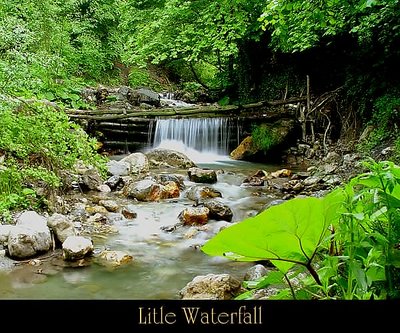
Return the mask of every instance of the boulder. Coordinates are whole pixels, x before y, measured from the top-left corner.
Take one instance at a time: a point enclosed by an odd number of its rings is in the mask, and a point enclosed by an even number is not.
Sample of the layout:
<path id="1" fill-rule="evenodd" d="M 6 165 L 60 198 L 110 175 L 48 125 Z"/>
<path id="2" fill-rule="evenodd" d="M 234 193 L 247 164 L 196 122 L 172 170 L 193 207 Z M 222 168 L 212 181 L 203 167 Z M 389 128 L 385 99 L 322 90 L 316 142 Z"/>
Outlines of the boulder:
<path id="1" fill-rule="evenodd" d="M 188 170 L 188 172 L 189 180 L 198 183 L 207 183 L 211 184 L 217 182 L 217 176 L 215 171 L 213 170 L 197 168 L 198 167 L 193 167 Z"/>
<path id="2" fill-rule="evenodd" d="M 185 225 L 189 225 L 198 224 L 202 225 L 207 223 L 208 222 L 209 214 L 210 210 L 206 207 L 190 207 L 185 209 L 180 213 L 178 217 L 181 222 Z"/>
<path id="3" fill-rule="evenodd" d="M 198 202 L 202 202 L 205 199 L 220 197 L 222 197 L 222 193 L 208 186 L 192 186 L 186 193 L 186 197 L 191 200 Z"/>
<path id="4" fill-rule="evenodd" d="M 63 256 L 64 260 L 69 261 L 74 261 L 82 259 L 92 253 L 94 248 L 91 239 L 81 236 L 70 236 L 63 242 L 62 246 Z"/>
<path id="5" fill-rule="evenodd" d="M 102 265 L 113 268 L 118 267 L 122 265 L 127 264 L 133 261 L 133 256 L 132 256 L 127 253 L 123 251 L 116 251 L 106 250 L 101 252 L 98 256 L 99 261 Z"/>
<path id="6" fill-rule="evenodd" d="M 196 299 L 219 300 L 230 300 L 242 292 L 241 283 L 240 281 L 228 274 L 210 274 L 206 275 L 197 276 L 182 289 L 178 292 L 182 299 Z"/>
<path id="7" fill-rule="evenodd" d="M 149 163 L 150 168 L 155 168 L 164 167 L 173 168 L 188 169 L 197 165 L 184 154 L 180 152 L 173 150 L 162 148 L 156 148 L 146 153 Z"/>
<path id="8" fill-rule="evenodd" d="M 75 236 L 76 232 L 74 227 L 74 223 L 67 216 L 57 213 L 55 213 L 47 219 L 47 223 L 48 227 L 52 230 L 59 242 L 62 243 L 70 236 Z"/>
<path id="9" fill-rule="evenodd" d="M 149 170 L 149 164 L 148 159 L 146 155 L 142 153 L 133 153 L 129 155 L 120 160 L 119 163 L 128 164 L 129 164 L 130 168 L 130 174 L 135 175 L 146 174 Z"/>
<path id="10" fill-rule="evenodd" d="M 130 163 L 121 161 L 111 160 L 109 161 L 108 161 L 106 165 L 107 165 L 108 173 L 114 176 L 120 177 L 121 176 L 128 176 L 130 173 L 130 167 L 131 169 Z"/>
<path id="11" fill-rule="evenodd" d="M 209 218 L 217 220 L 224 220 L 229 222 L 231 221 L 233 217 L 233 213 L 231 209 L 226 205 L 216 200 L 209 200 L 211 201 L 206 201 L 202 204 L 209 209 Z"/>

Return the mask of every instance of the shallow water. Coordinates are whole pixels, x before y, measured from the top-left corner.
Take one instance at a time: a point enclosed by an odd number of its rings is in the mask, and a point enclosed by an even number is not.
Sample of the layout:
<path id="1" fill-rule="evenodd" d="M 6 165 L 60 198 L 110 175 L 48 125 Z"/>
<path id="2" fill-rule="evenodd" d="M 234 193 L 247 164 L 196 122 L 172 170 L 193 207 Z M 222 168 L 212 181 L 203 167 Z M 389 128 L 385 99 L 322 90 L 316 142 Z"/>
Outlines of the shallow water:
<path id="1" fill-rule="evenodd" d="M 192 206 L 193 202 L 185 199 L 183 192 L 178 199 L 147 203 L 132 203 L 138 216 L 133 219 L 118 219 L 113 223 L 119 233 L 110 235 L 105 238 L 93 237 L 96 254 L 104 249 L 125 251 L 134 257 L 133 263 L 113 269 L 105 267 L 94 262 L 86 267 L 66 267 L 37 275 L 37 269 L 24 264 L 12 273 L 0 271 L 0 298 L 6 299 L 179 299 L 179 291 L 197 275 L 229 273 L 240 279 L 253 264 L 233 262 L 223 258 L 206 256 L 198 247 L 229 223 L 225 221 L 210 220 L 206 226 L 201 228 L 189 227 L 182 227 L 172 232 L 167 232 L 161 229 L 162 226 L 172 226 L 178 222 L 178 215 L 185 207 Z M 232 222 L 237 222 L 254 215 L 266 204 L 275 199 L 261 187 L 246 187 L 240 186 L 244 178 L 255 173 L 259 169 L 270 171 L 277 170 L 281 166 L 257 164 L 230 160 L 226 157 L 221 159 L 198 164 L 198 166 L 224 171 L 218 174 L 218 182 L 211 186 L 222 193 L 221 200 L 231 208 L 234 214 Z M 186 189 L 195 184 L 186 179 Z"/>

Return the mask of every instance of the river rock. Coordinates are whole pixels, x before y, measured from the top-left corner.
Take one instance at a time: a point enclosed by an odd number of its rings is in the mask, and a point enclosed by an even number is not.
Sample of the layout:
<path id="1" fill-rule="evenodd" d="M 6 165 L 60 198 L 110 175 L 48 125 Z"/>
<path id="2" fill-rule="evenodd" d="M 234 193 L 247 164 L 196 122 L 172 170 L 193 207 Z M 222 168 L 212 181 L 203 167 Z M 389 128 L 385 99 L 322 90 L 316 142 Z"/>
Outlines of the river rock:
<path id="1" fill-rule="evenodd" d="M 112 175 L 113 176 L 128 176 L 130 173 L 130 163 L 121 161 L 111 160 L 106 163 L 107 167 L 108 173 Z"/>
<path id="2" fill-rule="evenodd" d="M 133 219 L 137 217 L 137 213 L 135 211 L 136 207 L 133 205 L 126 205 L 128 206 L 123 207 L 121 211 L 122 215 L 127 219 Z"/>
<path id="3" fill-rule="evenodd" d="M 180 196 L 179 186 L 174 182 L 169 182 L 164 185 L 156 183 L 153 179 L 144 179 L 139 181 L 135 182 L 128 183 L 123 189 L 123 194 L 128 197 L 134 198 L 140 201 L 157 201 L 161 199 L 176 198 Z"/>
<path id="4" fill-rule="evenodd" d="M 92 215 L 95 214 L 107 214 L 108 212 L 108 211 L 104 206 L 98 205 L 94 205 L 96 206 L 86 206 L 85 209 L 86 212 Z"/>
<path id="5" fill-rule="evenodd" d="M 11 231 L 15 226 L 11 225 L 1 225 L 0 223 L 0 246 L 3 246 L 7 244 L 9 235 Z"/>
<path id="6" fill-rule="evenodd" d="M 156 148 L 146 153 L 149 163 L 150 168 L 155 168 L 164 167 L 173 168 L 188 169 L 197 165 L 184 154 L 180 152 L 173 150 L 162 148 Z"/>
<path id="7" fill-rule="evenodd" d="M 163 173 L 155 176 L 155 180 L 160 183 L 163 184 L 167 183 L 168 182 L 175 182 L 178 186 L 180 190 L 183 190 L 185 187 L 184 181 L 184 177 L 181 175 L 167 174 L 163 174 Z"/>
<path id="8" fill-rule="evenodd" d="M 140 88 L 134 91 L 138 95 L 139 103 L 144 103 L 159 107 L 161 105 L 160 100 L 160 95 L 157 93 L 151 90 L 144 88 Z"/>
<path id="9" fill-rule="evenodd" d="M 28 258 L 51 249 L 52 243 L 52 239 L 50 230 L 47 225 L 47 219 L 34 211 L 24 211 L 17 219 L 15 226 L 15 228 L 11 229 L 8 239 L 8 249 L 10 257 L 19 259 Z"/>
<path id="10" fill-rule="evenodd" d="M 76 232 L 74 226 L 73 221 L 69 219 L 70 218 L 66 216 L 58 213 L 55 213 L 47 219 L 47 223 L 48 227 L 52 230 L 58 240 L 62 243 L 70 236 L 75 236 Z"/>
<path id="11" fill-rule="evenodd" d="M 208 222 L 209 214 L 210 210 L 206 207 L 190 207 L 185 209 L 180 213 L 178 217 L 181 222 L 185 225 L 202 224 L 200 225 L 205 224 Z"/>
<path id="12" fill-rule="evenodd" d="M 186 300 L 191 299 L 197 299 L 220 300 L 231 300 L 236 296 L 241 293 L 242 290 L 240 281 L 228 274 L 209 274 L 197 276 L 182 289 L 178 292 L 182 299 Z"/>
<path id="13" fill-rule="evenodd" d="M 201 202 L 202 200 L 211 198 L 222 197 L 222 193 L 208 186 L 192 186 L 186 193 L 186 197 L 189 199 L 197 202 Z"/>
<path id="14" fill-rule="evenodd" d="M 92 253 L 94 248 L 91 239 L 81 236 L 70 236 L 62 243 L 63 256 L 64 260 L 69 261 L 74 261 L 82 259 Z"/>
<path id="15" fill-rule="evenodd" d="M 115 190 L 121 185 L 123 185 L 123 182 L 122 177 L 121 177 L 117 175 L 113 175 L 105 181 L 105 184 L 109 186 L 111 190 Z"/>
<path id="16" fill-rule="evenodd" d="M 203 203 L 203 205 L 209 209 L 209 218 L 217 220 L 222 220 L 230 222 L 231 221 L 233 217 L 233 213 L 231 209 L 231 208 L 219 201 L 215 200 L 211 200 Z"/>
<path id="17" fill-rule="evenodd" d="M 188 172 L 189 180 L 198 183 L 207 183 L 211 184 L 217 182 L 217 176 L 215 171 L 213 170 L 197 168 L 198 167 L 193 167 L 188 170 Z"/>
<path id="18" fill-rule="evenodd" d="M 259 150 L 257 147 L 253 142 L 253 138 L 250 136 L 246 136 L 248 137 L 244 138 L 237 148 L 236 148 L 230 153 L 230 157 L 235 160 L 242 160 L 247 158 L 247 157 L 255 155 Z"/>
<path id="19" fill-rule="evenodd" d="M 129 263 L 133 261 L 133 256 L 132 256 L 127 253 L 123 251 L 116 251 L 106 250 L 101 252 L 98 256 L 99 262 L 104 265 L 110 267 L 114 268 Z"/>
<path id="20" fill-rule="evenodd" d="M 32 227 L 21 225 L 23 226 L 16 226 L 10 232 L 8 239 L 8 250 L 10 258 L 23 259 L 28 258 L 49 250 L 52 245 L 52 241 L 50 231 L 48 227 L 44 228 L 36 229 L 33 225 Z"/>
<path id="21" fill-rule="evenodd" d="M 85 189 L 94 190 L 98 190 L 99 186 L 103 184 L 103 182 L 100 174 L 99 171 L 93 168 L 88 168 L 90 169 L 85 170 L 81 176 L 79 184 L 81 189 L 87 190 Z"/>
<path id="22" fill-rule="evenodd" d="M 142 153 L 133 153 L 129 155 L 120 160 L 119 163 L 128 163 L 130 167 L 130 174 L 135 175 L 146 174 L 149 170 L 149 163 L 148 159 L 146 155 Z"/>
<path id="23" fill-rule="evenodd" d="M 113 200 L 100 200 L 99 203 L 99 205 L 103 206 L 107 211 L 112 212 L 117 212 L 119 210 L 119 206 L 117 202 Z"/>

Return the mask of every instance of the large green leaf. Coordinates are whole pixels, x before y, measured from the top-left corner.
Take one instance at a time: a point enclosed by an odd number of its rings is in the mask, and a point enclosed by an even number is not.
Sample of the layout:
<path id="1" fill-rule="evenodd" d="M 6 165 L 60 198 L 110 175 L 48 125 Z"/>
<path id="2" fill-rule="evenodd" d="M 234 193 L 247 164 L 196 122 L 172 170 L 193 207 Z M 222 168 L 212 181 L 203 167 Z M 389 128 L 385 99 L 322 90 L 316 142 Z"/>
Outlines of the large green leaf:
<path id="1" fill-rule="evenodd" d="M 214 256 L 224 256 L 230 259 L 241 261 L 248 261 L 269 260 L 280 270 L 285 273 L 297 263 L 305 265 L 310 263 L 316 251 L 327 238 L 328 234 L 328 227 L 337 217 L 340 210 L 336 208 L 341 203 L 343 198 L 340 192 L 336 191 L 324 199 L 311 197 L 307 198 L 296 198 L 279 205 L 273 206 L 256 216 L 252 217 L 223 230 L 203 245 L 202 250 L 206 254 Z"/>

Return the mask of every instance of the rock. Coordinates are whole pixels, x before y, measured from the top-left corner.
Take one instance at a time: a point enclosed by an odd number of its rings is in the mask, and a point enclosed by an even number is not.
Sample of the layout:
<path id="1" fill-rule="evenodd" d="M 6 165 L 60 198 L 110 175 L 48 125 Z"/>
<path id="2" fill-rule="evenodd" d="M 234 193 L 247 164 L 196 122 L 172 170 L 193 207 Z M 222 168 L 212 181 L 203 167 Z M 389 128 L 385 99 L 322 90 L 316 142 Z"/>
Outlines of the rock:
<path id="1" fill-rule="evenodd" d="M 85 189 L 94 190 L 98 190 L 99 186 L 102 185 L 103 182 L 98 170 L 94 169 L 95 168 L 91 168 L 84 171 L 81 177 L 80 185 L 81 189 L 87 190 Z"/>
<path id="2" fill-rule="evenodd" d="M 139 181 L 135 182 L 128 183 L 123 189 L 123 193 L 125 196 L 134 198 L 140 201 L 157 201 L 161 199 L 176 198 L 180 196 L 179 186 L 174 182 L 168 182 L 164 185 L 158 184 L 152 179 L 144 179 Z"/>
<path id="3" fill-rule="evenodd" d="M 91 239 L 86 238 L 82 236 L 70 236 L 62 243 L 63 256 L 64 260 L 70 261 L 74 261 L 82 259 L 92 253 L 94 248 Z"/>
<path id="4" fill-rule="evenodd" d="M 86 212 L 92 215 L 95 214 L 104 214 L 108 213 L 108 210 L 103 206 L 98 205 L 94 206 L 86 206 L 85 209 Z"/>
<path id="5" fill-rule="evenodd" d="M 33 211 L 25 211 L 17 219 L 15 227 L 10 230 L 8 241 L 8 249 L 10 257 L 19 259 L 28 258 L 43 252 L 49 251 L 52 245 L 52 240 L 50 230 L 47 225 L 47 219 L 44 217 Z"/>
<path id="6" fill-rule="evenodd" d="M 233 217 L 233 213 L 231 209 L 226 205 L 216 200 L 211 200 L 203 203 L 203 205 L 209 209 L 209 218 L 217 220 L 224 220 L 229 222 L 231 221 Z"/>
<path id="7" fill-rule="evenodd" d="M 272 178 L 276 178 L 289 177 L 292 175 L 292 171 L 288 169 L 281 169 L 271 173 L 270 175 Z"/>
<path id="8" fill-rule="evenodd" d="M 73 222 L 67 216 L 57 213 L 55 213 L 47 219 L 47 223 L 48 227 L 52 230 L 58 240 L 62 243 L 70 236 L 74 236 L 77 234 L 76 233 Z"/>
<path id="9" fill-rule="evenodd" d="M 235 160 L 242 160 L 252 156 L 256 154 L 259 150 L 255 144 L 253 143 L 253 139 L 251 136 L 247 136 L 246 138 L 242 140 L 242 141 L 237 148 L 236 148 L 230 153 L 230 157 Z"/>
<path id="10" fill-rule="evenodd" d="M 108 220 L 106 216 L 98 212 L 88 218 L 87 221 L 87 223 L 91 224 L 94 223 L 101 223 L 103 224 L 108 222 Z"/>
<path id="11" fill-rule="evenodd" d="M 244 179 L 242 185 L 245 186 L 264 186 L 265 180 L 262 178 L 260 178 L 252 176 Z"/>
<path id="12" fill-rule="evenodd" d="M 36 229 L 37 230 L 48 230 L 47 223 L 47 219 L 43 216 L 34 211 L 25 211 L 17 217 L 16 224 L 16 225 L 20 226 L 24 226 Z"/>
<path id="13" fill-rule="evenodd" d="M 286 201 L 282 199 L 277 199 L 275 200 L 274 200 L 270 202 L 265 205 L 264 206 L 258 213 L 259 214 L 264 211 L 273 206 L 278 205 Z"/>
<path id="14" fill-rule="evenodd" d="M 258 170 L 256 173 L 251 176 L 245 178 L 243 181 L 242 185 L 255 186 L 263 186 L 266 179 L 269 176 L 267 172 L 263 170 Z"/>
<path id="15" fill-rule="evenodd" d="M 108 173 L 112 175 L 113 176 L 128 176 L 130 173 L 130 167 L 131 169 L 130 163 L 121 161 L 120 161 L 111 160 L 107 162 Z"/>
<path id="16" fill-rule="evenodd" d="M 100 200 L 99 203 L 99 205 L 103 206 L 107 211 L 112 212 L 117 212 L 119 210 L 119 206 L 116 201 L 112 200 Z"/>
<path id="17" fill-rule="evenodd" d="M 323 160 L 327 163 L 340 163 L 342 159 L 341 156 L 337 153 L 333 151 L 332 151 L 327 154 L 327 155 Z"/>
<path id="18" fill-rule="evenodd" d="M 184 178 L 182 175 L 164 174 L 158 174 L 157 176 L 156 174 L 155 180 L 160 183 L 163 184 L 170 182 L 175 182 L 178 186 L 180 190 L 183 190 L 185 187 L 184 182 Z"/>
<path id="19" fill-rule="evenodd" d="M 11 258 L 19 259 L 23 259 L 31 257 L 46 251 L 50 250 L 52 245 L 52 241 L 50 231 L 46 226 L 47 230 L 43 229 L 38 230 L 33 227 L 23 226 L 16 226 L 9 232 L 8 243 L 8 251 Z"/>
<path id="20" fill-rule="evenodd" d="M 207 183 L 211 184 L 217 182 L 217 176 L 215 171 L 213 170 L 203 169 L 195 167 L 191 167 L 188 171 L 189 180 L 198 183 Z"/>
<path id="21" fill-rule="evenodd" d="M 180 152 L 168 149 L 160 148 L 156 148 L 146 153 L 149 163 L 150 168 L 155 168 L 164 167 L 186 169 L 197 166 L 197 165 L 184 154 Z"/>
<path id="22" fill-rule="evenodd" d="M 102 265 L 113 267 L 113 268 L 118 267 L 122 265 L 127 264 L 133 261 L 133 256 L 132 256 L 127 253 L 123 251 L 110 251 L 107 250 L 103 251 L 98 255 L 99 261 Z"/>
<path id="23" fill-rule="evenodd" d="M 127 205 L 129 206 L 123 207 L 121 212 L 126 219 L 132 219 L 137 217 L 137 213 L 135 211 L 135 206 L 131 205 Z"/>
<path id="24" fill-rule="evenodd" d="M 197 299 L 220 300 L 231 300 L 236 296 L 241 293 L 242 290 L 240 281 L 228 274 L 209 274 L 207 275 L 197 276 L 182 289 L 178 292 L 182 299 Z"/>
<path id="25" fill-rule="evenodd" d="M 340 185 L 342 183 L 340 177 L 336 175 L 327 175 L 321 180 L 324 182 L 328 185 L 334 186 L 335 185 Z"/>
<path id="26" fill-rule="evenodd" d="M 13 225 L 4 225 L 0 224 L 0 246 L 3 246 L 7 244 L 9 235 L 12 229 L 16 227 Z"/>
<path id="27" fill-rule="evenodd" d="M 180 195 L 179 185 L 175 182 L 173 181 L 168 181 L 170 182 L 166 182 L 163 186 L 162 184 L 161 187 L 160 199 L 167 199 L 174 198 L 178 198 Z"/>
<path id="28" fill-rule="evenodd" d="M 129 155 L 120 160 L 119 163 L 128 163 L 130 167 L 130 174 L 135 175 L 146 174 L 149 170 L 149 164 L 148 159 L 146 155 L 142 153 L 133 153 Z"/>
<path id="29" fill-rule="evenodd" d="M 96 189 L 100 192 L 105 193 L 109 193 L 111 192 L 111 188 L 107 185 L 106 184 L 103 184 L 99 185 Z"/>
<path id="30" fill-rule="evenodd" d="M 311 176 L 307 178 L 303 181 L 304 186 L 309 187 L 307 186 L 312 186 L 320 182 L 322 178 L 323 177 L 317 176 Z"/>
<path id="31" fill-rule="evenodd" d="M 192 186 L 186 193 L 186 197 L 191 200 L 198 202 L 202 201 L 204 199 L 220 197 L 222 197 L 222 193 L 216 190 L 211 187 L 205 186 Z"/>
<path id="32" fill-rule="evenodd" d="M 200 225 L 205 224 L 208 222 L 209 214 L 210 210 L 206 207 L 190 207 L 185 209 L 180 213 L 178 217 L 181 222 L 185 225 L 202 224 Z"/>
<path id="33" fill-rule="evenodd" d="M 144 103 L 159 107 L 161 105 L 160 100 L 160 95 L 157 93 L 148 89 L 142 88 L 135 90 L 136 94 L 139 96 L 138 101 L 139 99 L 139 103 Z"/>
<path id="34" fill-rule="evenodd" d="M 119 186 L 123 184 L 123 182 L 122 177 L 121 177 L 117 175 L 113 175 L 106 181 L 105 182 L 106 186 L 107 184 L 111 190 L 116 190 L 118 187 Z"/>
<path id="35" fill-rule="evenodd" d="M 323 165 L 323 173 L 327 174 L 331 174 L 337 171 L 338 167 L 339 166 L 335 163 L 331 164 L 327 164 Z"/>

